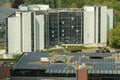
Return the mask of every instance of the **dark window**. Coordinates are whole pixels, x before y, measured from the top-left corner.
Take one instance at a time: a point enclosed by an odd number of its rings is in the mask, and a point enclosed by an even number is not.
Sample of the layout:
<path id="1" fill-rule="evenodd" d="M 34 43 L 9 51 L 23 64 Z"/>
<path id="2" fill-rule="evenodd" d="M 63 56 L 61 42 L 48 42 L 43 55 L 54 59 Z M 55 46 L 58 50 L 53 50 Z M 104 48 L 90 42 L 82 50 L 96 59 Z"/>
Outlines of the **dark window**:
<path id="1" fill-rule="evenodd" d="M 102 42 L 101 41 L 101 7 L 99 7 L 98 10 L 98 43 Z"/>
<path id="2" fill-rule="evenodd" d="M 31 16 L 31 46 L 33 52 L 34 50 L 34 13 L 32 13 Z"/>

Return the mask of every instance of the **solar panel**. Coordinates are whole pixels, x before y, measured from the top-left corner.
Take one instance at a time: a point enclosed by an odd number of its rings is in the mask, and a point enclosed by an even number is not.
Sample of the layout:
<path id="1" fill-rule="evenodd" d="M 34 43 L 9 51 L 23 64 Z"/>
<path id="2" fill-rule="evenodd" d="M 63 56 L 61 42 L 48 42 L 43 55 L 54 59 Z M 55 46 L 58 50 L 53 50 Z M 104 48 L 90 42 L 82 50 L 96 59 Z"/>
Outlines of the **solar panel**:
<path id="1" fill-rule="evenodd" d="M 72 66 L 68 66 L 68 69 L 71 70 L 75 70 Z"/>
<path id="2" fill-rule="evenodd" d="M 80 56 L 84 56 L 97 57 L 104 57 L 111 56 L 111 53 L 81 53 Z"/>
<path id="3" fill-rule="evenodd" d="M 34 61 L 39 61 L 41 57 L 50 57 L 50 55 L 46 53 L 33 53 L 29 54 L 26 54 L 22 56 L 22 60 L 21 58 L 16 67 L 17 68 L 21 69 L 20 68 L 24 69 L 27 68 L 25 69 L 31 68 L 29 69 L 36 68 L 40 68 L 44 69 L 48 67 L 45 65 L 44 65 L 36 64 L 38 65 L 34 64 L 28 64 L 29 62 Z"/>
<path id="4" fill-rule="evenodd" d="M 108 70 L 115 69 L 115 65 L 113 64 L 108 64 L 103 63 L 99 64 L 93 64 L 94 68 L 94 69 L 101 70 L 101 69 L 104 70 Z"/>
<path id="5" fill-rule="evenodd" d="M 91 59 L 85 58 L 81 58 L 80 62 L 83 63 L 89 64 L 98 63 L 113 63 L 114 64 L 115 63 L 115 59 L 111 58 L 107 59 Z"/>
<path id="6" fill-rule="evenodd" d="M 77 62 L 78 62 L 79 58 L 79 56 L 74 56 L 70 61 L 70 63 Z"/>

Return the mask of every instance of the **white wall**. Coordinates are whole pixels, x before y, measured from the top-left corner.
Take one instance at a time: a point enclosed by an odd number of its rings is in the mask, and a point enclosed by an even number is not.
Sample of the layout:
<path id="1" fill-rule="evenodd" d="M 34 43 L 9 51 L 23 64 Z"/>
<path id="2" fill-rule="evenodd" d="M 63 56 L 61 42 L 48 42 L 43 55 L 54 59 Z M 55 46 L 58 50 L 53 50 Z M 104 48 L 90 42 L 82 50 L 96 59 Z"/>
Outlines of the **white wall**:
<path id="1" fill-rule="evenodd" d="M 39 51 L 44 49 L 44 15 L 36 15 L 35 17 L 35 21 L 34 34 L 34 42 L 35 48 L 34 46 L 35 50 L 35 51 Z"/>
<path id="2" fill-rule="evenodd" d="M 111 29 L 113 29 L 113 9 L 108 9 L 107 12 L 107 18 L 108 24 L 107 22 L 108 26 L 108 31 Z"/>
<path id="3" fill-rule="evenodd" d="M 94 43 L 94 32 L 95 34 L 94 27 L 95 27 L 94 20 L 94 7 L 84 7 L 84 11 L 85 9 L 84 14 L 84 44 Z"/>
<path id="4" fill-rule="evenodd" d="M 8 18 L 8 53 L 14 53 L 21 52 L 21 33 L 20 29 L 21 31 L 20 26 L 20 17 L 10 17 L 12 18 Z"/>
<path id="5" fill-rule="evenodd" d="M 101 43 L 106 43 L 107 41 L 107 7 L 106 6 L 102 6 L 101 9 Z"/>
<path id="6" fill-rule="evenodd" d="M 108 16 L 110 16 L 111 20 L 110 19 L 109 24 L 107 20 L 107 15 L 108 11 L 106 6 L 84 6 L 84 44 L 89 44 L 93 43 L 98 44 L 98 40 L 99 36 L 98 33 L 99 21 L 100 19 L 100 43 L 103 43 L 101 44 L 105 43 L 106 45 L 107 39 L 107 29 L 108 25 L 113 25 L 112 18 L 113 20 L 113 16 L 111 16 L 112 14 L 112 10 L 109 10 L 109 12 L 110 12 Z M 99 10 L 100 12 L 100 17 L 99 14 Z M 99 9 L 100 7 L 100 11 Z"/>
<path id="7" fill-rule="evenodd" d="M 31 12 L 25 12 L 21 13 L 22 15 L 22 52 L 31 52 Z"/>

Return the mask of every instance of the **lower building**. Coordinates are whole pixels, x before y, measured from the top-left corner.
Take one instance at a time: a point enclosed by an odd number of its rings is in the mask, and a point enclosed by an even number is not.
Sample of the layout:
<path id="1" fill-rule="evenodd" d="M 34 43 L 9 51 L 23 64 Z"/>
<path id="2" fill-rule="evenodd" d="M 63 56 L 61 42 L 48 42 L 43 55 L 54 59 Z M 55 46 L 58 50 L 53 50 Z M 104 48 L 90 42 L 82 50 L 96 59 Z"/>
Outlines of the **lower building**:
<path id="1" fill-rule="evenodd" d="M 10 80 L 10 70 L 14 64 L 14 62 L 8 61 L 4 62 L 6 61 L 0 61 L 0 80 Z"/>
<path id="2" fill-rule="evenodd" d="M 0 79 L 3 80 L 9 80 L 10 78 L 10 71 L 11 67 L 9 66 L 0 66 Z"/>
<path id="3" fill-rule="evenodd" d="M 10 80 L 120 80 L 120 62 L 119 64 L 120 59 L 119 55 L 112 53 L 58 53 L 54 54 L 42 53 L 36 53 L 30 52 L 32 53 L 24 53 L 22 57 L 19 60 L 16 65 L 15 64 L 13 68 L 11 68 L 10 75 Z"/>

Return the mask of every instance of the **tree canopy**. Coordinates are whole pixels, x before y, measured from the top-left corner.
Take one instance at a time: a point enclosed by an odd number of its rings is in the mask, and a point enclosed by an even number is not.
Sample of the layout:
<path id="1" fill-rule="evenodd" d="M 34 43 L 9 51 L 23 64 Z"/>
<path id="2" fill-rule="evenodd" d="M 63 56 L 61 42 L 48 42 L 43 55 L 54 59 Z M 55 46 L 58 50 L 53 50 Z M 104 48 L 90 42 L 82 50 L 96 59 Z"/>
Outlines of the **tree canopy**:
<path id="1" fill-rule="evenodd" d="M 110 43 L 109 44 L 111 47 L 120 48 L 120 26 L 117 26 L 117 27 L 111 30 L 108 35 L 108 39 Z"/>

